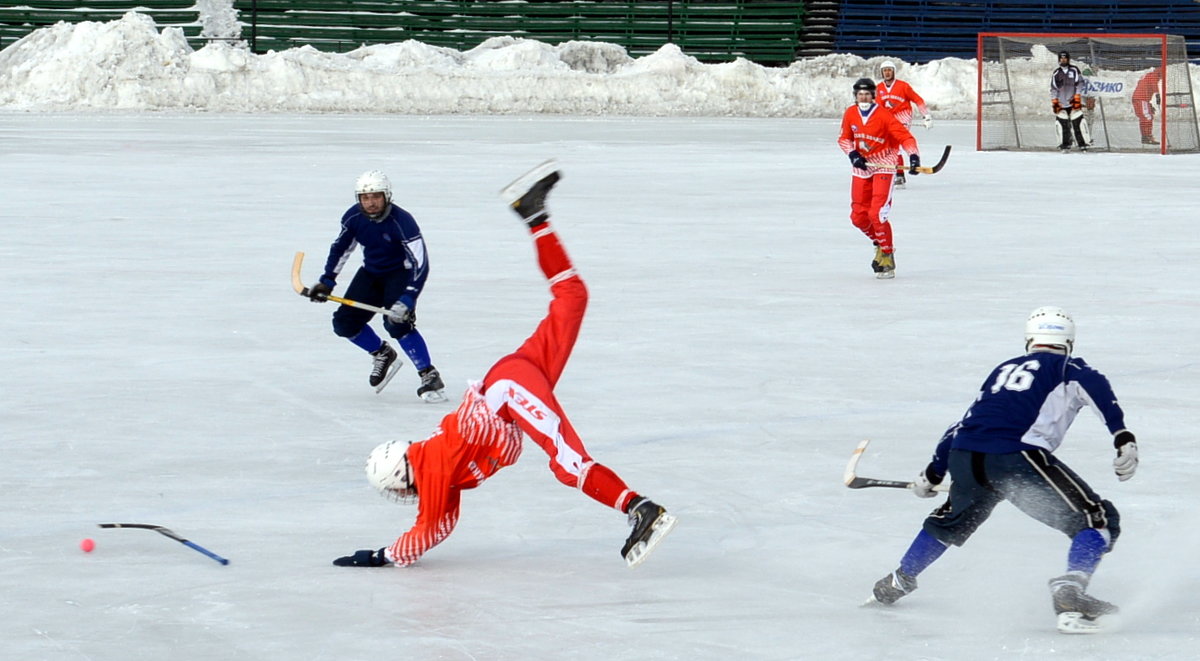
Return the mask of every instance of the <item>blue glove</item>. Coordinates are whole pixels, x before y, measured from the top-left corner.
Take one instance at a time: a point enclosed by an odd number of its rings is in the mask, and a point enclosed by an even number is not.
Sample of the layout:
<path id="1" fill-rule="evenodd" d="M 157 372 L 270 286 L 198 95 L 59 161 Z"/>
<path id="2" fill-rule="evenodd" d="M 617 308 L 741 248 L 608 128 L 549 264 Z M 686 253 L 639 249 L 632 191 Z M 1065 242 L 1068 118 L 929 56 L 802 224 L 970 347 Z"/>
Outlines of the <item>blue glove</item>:
<path id="1" fill-rule="evenodd" d="M 868 167 L 866 160 L 857 149 L 853 151 L 849 152 L 848 156 L 850 161 L 855 168 L 862 169 L 867 169 Z"/>
<path id="2" fill-rule="evenodd" d="M 915 154 L 910 154 L 910 169 L 909 173 L 914 176 L 919 174 L 919 171 L 917 169 L 921 164 L 919 155 Z"/>
<path id="3" fill-rule="evenodd" d="M 353 555 L 340 557 L 333 561 L 333 565 L 338 566 L 351 567 L 381 567 L 391 564 L 386 557 L 384 548 L 381 548 L 376 551 L 372 551 L 368 549 L 356 551 Z"/>

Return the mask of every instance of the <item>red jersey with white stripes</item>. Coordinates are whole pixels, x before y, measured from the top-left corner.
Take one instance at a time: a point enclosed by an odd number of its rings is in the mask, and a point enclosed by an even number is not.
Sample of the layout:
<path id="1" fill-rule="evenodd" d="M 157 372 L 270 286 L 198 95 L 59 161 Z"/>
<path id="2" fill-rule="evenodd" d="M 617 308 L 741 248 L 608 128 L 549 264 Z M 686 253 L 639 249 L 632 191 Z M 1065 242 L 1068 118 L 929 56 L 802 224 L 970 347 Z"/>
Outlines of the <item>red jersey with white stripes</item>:
<path id="1" fill-rule="evenodd" d="M 885 80 L 877 84 L 876 91 L 876 102 L 891 112 L 902 123 L 908 127 L 911 123 L 914 104 L 923 116 L 929 114 L 924 100 L 907 82 L 894 78 L 890 86 Z"/>
<path id="2" fill-rule="evenodd" d="M 387 555 L 400 567 L 411 564 L 428 550 L 442 541 L 453 531 L 459 516 L 460 490 L 477 487 L 501 468 L 514 464 L 521 454 L 523 433 L 515 423 L 505 421 L 488 409 L 479 381 L 469 386 L 458 409 L 444 417 L 435 433 L 424 441 L 415 443 L 407 450 L 416 480 L 419 510 L 414 526 L 393 544 Z"/>
<path id="3" fill-rule="evenodd" d="M 910 131 L 891 113 L 877 104 L 872 104 L 868 110 L 864 112 L 855 104 L 847 108 L 844 114 L 838 144 L 846 154 L 856 150 L 869 162 L 887 164 L 883 167 L 870 167 L 866 170 L 853 168 L 853 175 L 857 177 L 869 177 L 876 173 L 894 171 L 890 164 L 895 163 L 900 149 L 910 154 L 919 154 L 917 143 Z"/>

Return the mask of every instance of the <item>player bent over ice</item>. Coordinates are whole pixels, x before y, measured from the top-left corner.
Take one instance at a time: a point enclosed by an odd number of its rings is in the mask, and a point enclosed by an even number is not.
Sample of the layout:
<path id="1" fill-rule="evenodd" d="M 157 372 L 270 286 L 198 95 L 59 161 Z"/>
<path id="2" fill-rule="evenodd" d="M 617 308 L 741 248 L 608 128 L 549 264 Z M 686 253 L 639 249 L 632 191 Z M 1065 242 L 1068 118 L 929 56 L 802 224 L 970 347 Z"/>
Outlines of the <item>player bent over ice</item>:
<path id="1" fill-rule="evenodd" d="M 520 348 L 496 362 L 481 381 L 470 384 L 457 410 L 445 416 L 432 437 L 413 443 L 394 441 L 377 446 L 370 454 L 366 469 L 370 483 L 386 495 L 400 501 L 418 502 L 416 523 L 389 547 L 359 551 L 332 561 L 336 566 L 408 566 L 451 534 L 458 520 L 462 490 L 477 487 L 503 467 L 514 464 L 521 454 L 523 435 L 527 435 L 549 455 L 551 472 L 565 485 L 576 488 L 601 503 L 627 514 L 632 530 L 621 552 L 630 568 L 641 563 L 677 522 L 659 505 L 631 490 L 614 471 L 592 459 L 553 393 L 574 346 L 587 306 L 588 293 L 550 223 L 544 200 L 560 176 L 552 160 L 526 174 L 501 192 L 505 199 L 530 228 L 540 267 L 549 282 L 552 298 L 547 315 Z"/>
<path id="2" fill-rule="evenodd" d="M 1124 427 L 1124 414 L 1105 376 L 1072 354 L 1075 336 L 1074 321 L 1058 307 L 1036 308 L 1025 324 L 1026 354 L 1001 363 L 992 371 L 963 419 L 949 428 L 937 445 L 931 463 L 917 476 L 912 488 L 919 497 L 932 497 L 948 471 L 952 478 L 948 500 L 929 515 L 896 569 L 874 585 L 873 601 L 890 605 L 917 588 L 916 577 L 942 555 L 949 545 L 963 545 L 1002 500 L 1008 500 L 1024 513 L 1072 538 L 1067 557 L 1067 573 L 1048 582 L 1060 632 L 1087 633 L 1101 629 L 1097 619 L 1118 610 L 1115 606 L 1086 594 L 1086 588 L 1103 555 L 1110 550 L 1120 534 L 1119 515 L 1112 503 L 1099 497 L 1083 479 L 1053 455 L 1081 407 L 1092 406 L 1112 434 L 1116 453 L 1112 468 L 1121 482 L 1133 476 L 1138 463 L 1136 437 Z"/>

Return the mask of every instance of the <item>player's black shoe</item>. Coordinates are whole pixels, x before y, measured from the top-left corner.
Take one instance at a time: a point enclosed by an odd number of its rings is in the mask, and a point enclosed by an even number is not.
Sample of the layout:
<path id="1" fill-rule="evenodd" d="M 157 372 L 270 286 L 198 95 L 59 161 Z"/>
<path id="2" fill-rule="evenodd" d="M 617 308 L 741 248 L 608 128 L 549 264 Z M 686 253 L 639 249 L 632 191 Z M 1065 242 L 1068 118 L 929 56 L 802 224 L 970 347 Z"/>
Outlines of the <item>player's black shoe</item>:
<path id="1" fill-rule="evenodd" d="M 1076 574 L 1067 574 L 1050 580 L 1049 585 L 1056 614 L 1072 612 L 1080 613 L 1085 618 L 1092 619 L 1118 611 L 1117 606 L 1086 594 L 1087 578 Z"/>
<path id="2" fill-rule="evenodd" d="M 873 600 L 881 604 L 888 605 L 893 604 L 902 597 L 917 589 L 917 580 L 898 569 L 893 572 L 877 581 L 873 589 Z"/>
<path id="3" fill-rule="evenodd" d="M 445 385 L 436 367 L 430 366 L 418 372 L 421 379 L 421 384 L 417 390 L 417 395 L 423 399 L 430 402 L 446 400 L 444 393 Z"/>
<path id="4" fill-rule="evenodd" d="M 501 191 L 501 197 L 526 223 L 531 228 L 535 228 L 545 223 L 549 216 L 545 206 L 547 196 L 561 176 L 555 160 L 545 162 L 526 173 Z"/>
<path id="5" fill-rule="evenodd" d="M 666 512 L 664 508 L 646 498 L 638 496 L 629 504 L 628 517 L 632 530 L 621 550 L 621 554 L 625 559 L 629 567 L 634 567 L 641 563 L 671 530 L 676 524 L 676 518 Z"/>
<path id="6" fill-rule="evenodd" d="M 392 348 L 388 342 L 384 342 L 380 348 L 371 354 L 374 360 L 369 379 L 371 387 L 378 387 L 388 373 L 388 369 L 397 358 L 398 356 L 397 352 Z"/>

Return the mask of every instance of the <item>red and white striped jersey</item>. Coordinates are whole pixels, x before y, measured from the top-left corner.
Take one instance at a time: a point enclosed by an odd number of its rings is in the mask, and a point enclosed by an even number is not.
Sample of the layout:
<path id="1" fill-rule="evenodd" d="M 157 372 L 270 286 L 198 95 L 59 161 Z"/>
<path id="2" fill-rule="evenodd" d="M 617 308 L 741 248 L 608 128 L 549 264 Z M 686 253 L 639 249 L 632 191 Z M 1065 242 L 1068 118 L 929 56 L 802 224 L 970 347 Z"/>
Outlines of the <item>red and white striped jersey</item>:
<path id="1" fill-rule="evenodd" d="M 869 162 L 889 165 L 884 167 L 872 167 L 865 170 L 853 168 L 853 175 L 857 177 L 869 177 L 878 172 L 889 172 L 895 170 L 889 164 L 896 163 L 900 148 L 909 154 L 919 154 L 917 143 L 911 132 L 888 111 L 877 104 L 872 104 L 868 111 L 864 112 L 854 103 L 844 113 L 838 144 L 846 154 L 856 150 Z"/>
<path id="2" fill-rule="evenodd" d="M 413 468 L 418 496 L 418 513 L 414 525 L 387 550 L 387 557 L 398 566 L 410 565 L 449 535 L 458 521 L 461 490 L 477 487 L 501 468 L 517 462 L 522 450 L 523 432 L 515 423 L 506 421 L 489 409 L 483 393 L 481 382 L 473 382 L 468 388 L 459 407 L 443 418 L 435 433 L 425 440 L 413 444 L 408 450 L 408 457 Z"/>
<path id="3" fill-rule="evenodd" d="M 884 80 L 876 86 L 876 102 L 891 112 L 902 123 L 906 126 L 910 126 L 913 114 L 912 108 L 914 104 L 921 114 L 925 116 L 929 114 L 924 100 L 907 82 L 894 78 L 890 86 Z"/>

